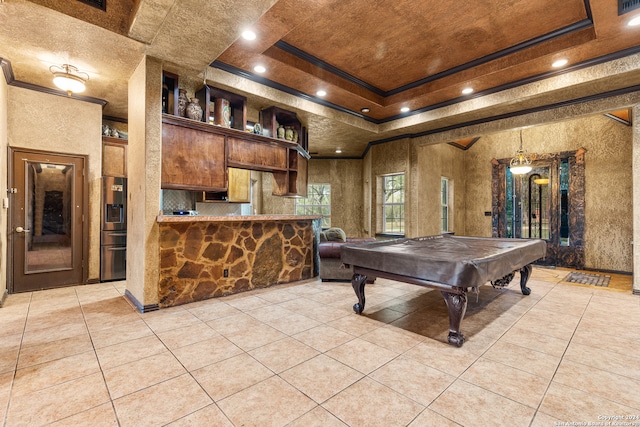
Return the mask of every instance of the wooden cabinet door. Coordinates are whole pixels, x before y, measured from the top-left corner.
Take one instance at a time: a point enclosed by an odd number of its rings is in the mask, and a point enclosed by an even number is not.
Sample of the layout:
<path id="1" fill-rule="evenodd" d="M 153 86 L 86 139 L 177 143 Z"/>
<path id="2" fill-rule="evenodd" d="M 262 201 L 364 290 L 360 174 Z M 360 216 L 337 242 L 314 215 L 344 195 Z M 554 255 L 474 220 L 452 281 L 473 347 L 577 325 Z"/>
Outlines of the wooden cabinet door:
<path id="1" fill-rule="evenodd" d="M 250 178 L 251 174 L 251 170 L 232 168 L 228 168 L 228 202 L 245 203 L 250 203 L 250 192 L 251 182 Z"/>
<path id="2" fill-rule="evenodd" d="M 228 162 L 231 164 L 255 170 L 272 170 L 274 169 L 287 170 L 287 148 L 282 146 L 267 144 L 269 143 L 258 143 L 251 141 L 233 137 L 228 137 Z"/>
<path id="3" fill-rule="evenodd" d="M 127 140 L 118 140 L 114 138 L 103 137 L 102 150 L 102 176 L 127 177 Z"/>
<path id="4" fill-rule="evenodd" d="M 162 163 L 161 184 L 162 188 L 171 189 L 217 191 L 222 191 L 226 190 L 225 136 L 165 123 L 164 122 L 162 140 Z"/>

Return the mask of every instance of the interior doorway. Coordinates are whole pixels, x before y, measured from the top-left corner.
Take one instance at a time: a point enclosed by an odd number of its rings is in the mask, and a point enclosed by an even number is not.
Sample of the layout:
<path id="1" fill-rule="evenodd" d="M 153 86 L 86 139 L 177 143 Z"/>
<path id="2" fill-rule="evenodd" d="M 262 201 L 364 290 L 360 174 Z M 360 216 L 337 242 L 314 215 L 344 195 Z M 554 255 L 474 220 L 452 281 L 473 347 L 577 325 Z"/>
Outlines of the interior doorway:
<path id="1" fill-rule="evenodd" d="M 584 231 L 585 227 L 584 206 L 585 194 L 584 187 L 584 148 L 576 151 L 547 154 L 538 154 L 532 164 L 532 171 L 523 175 L 512 175 L 508 167 L 510 159 L 493 160 L 492 187 L 493 206 L 492 219 L 492 233 L 494 237 L 521 238 L 541 238 L 547 242 L 547 255 L 537 264 L 583 269 L 585 264 L 584 249 Z"/>
<path id="2" fill-rule="evenodd" d="M 9 292 L 16 293 L 86 283 L 87 245 L 88 223 L 84 220 L 87 216 L 87 184 L 84 174 L 86 157 L 24 150 L 11 148 L 11 165 L 9 177 L 10 201 L 9 234 L 10 255 L 7 266 Z"/>

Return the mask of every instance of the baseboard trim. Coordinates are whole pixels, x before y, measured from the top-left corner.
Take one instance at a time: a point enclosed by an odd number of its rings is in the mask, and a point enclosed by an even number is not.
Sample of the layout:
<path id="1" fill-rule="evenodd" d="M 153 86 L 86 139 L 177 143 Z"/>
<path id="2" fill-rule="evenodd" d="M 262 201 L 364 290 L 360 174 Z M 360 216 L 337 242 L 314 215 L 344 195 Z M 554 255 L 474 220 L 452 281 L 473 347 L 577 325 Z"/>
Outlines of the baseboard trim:
<path id="1" fill-rule="evenodd" d="M 87 284 L 95 284 L 100 283 L 100 280 L 97 278 L 93 278 L 95 279 L 89 279 L 87 280 Z"/>
<path id="2" fill-rule="evenodd" d="M 3 307 L 4 304 L 8 296 L 8 290 L 5 289 L 4 292 L 0 298 L 0 308 Z"/>
<path id="3" fill-rule="evenodd" d="M 160 308 L 158 304 L 143 305 L 126 289 L 124 295 L 127 300 L 141 313 L 145 313 L 159 310 Z"/>

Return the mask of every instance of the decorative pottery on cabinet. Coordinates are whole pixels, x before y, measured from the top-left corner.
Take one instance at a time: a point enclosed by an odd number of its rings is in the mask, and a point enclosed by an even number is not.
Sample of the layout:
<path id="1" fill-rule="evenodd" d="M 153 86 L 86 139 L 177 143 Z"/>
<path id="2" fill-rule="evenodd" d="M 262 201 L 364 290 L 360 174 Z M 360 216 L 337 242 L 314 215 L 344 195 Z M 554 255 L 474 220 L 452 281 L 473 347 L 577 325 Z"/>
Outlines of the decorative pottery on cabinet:
<path id="1" fill-rule="evenodd" d="M 178 106 L 178 116 L 183 117 L 185 117 L 186 109 L 187 105 L 189 104 L 189 100 L 186 93 L 186 90 L 182 89 L 179 89 Z"/>
<path id="2" fill-rule="evenodd" d="M 219 125 L 224 127 L 231 128 L 231 108 L 229 100 L 222 98 L 216 98 L 214 102 L 214 107 L 215 123 Z"/>
<path id="3" fill-rule="evenodd" d="M 193 120 L 202 121 L 203 111 L 199 103 L 199 98 L 191 98 L 191 102 L 187 105 L 186 110 L 186 116 Z"/>

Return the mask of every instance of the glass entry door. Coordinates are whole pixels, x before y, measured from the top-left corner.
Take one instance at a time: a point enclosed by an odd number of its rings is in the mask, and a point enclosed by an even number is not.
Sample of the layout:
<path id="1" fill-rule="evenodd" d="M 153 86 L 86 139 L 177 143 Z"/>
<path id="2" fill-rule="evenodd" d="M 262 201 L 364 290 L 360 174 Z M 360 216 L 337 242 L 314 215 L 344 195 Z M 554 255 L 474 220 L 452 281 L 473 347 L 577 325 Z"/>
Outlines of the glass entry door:
<path id="1" fill-rule="evenodd" d="M 84 239 L 83 217 L 85 208 L 84 181 L 83 176 L 84 158 L 22 151 L 13 151 L 12 158 L 11 229 L 12 257 L 12 292 L 21 292 L 83 283 Z"/>
<path id="2" fill-rule="evenodd" d="M 540 238 L 546 240 L 547 244 L 546 256 L 535 263 L 580 269 L 584 267 L 584 235 L 585 225 L 584 204 L 585 199 L 584 148 L 575 151 L 554 153 L 538 153 L 529 173 L 524 175 L 513 175 L 509 169 L 510 158 L 492 160 L 492 237 L 527 238 Z"/>
<path id="3" fill-rule="evenodd" d="M 550 239 L 550 227 L 551 189 L 550 166 L 538 166 L 526 175 L 512 175 L 508 168 L 506 172 L 507 176 L 507 237 Z"/>

